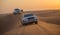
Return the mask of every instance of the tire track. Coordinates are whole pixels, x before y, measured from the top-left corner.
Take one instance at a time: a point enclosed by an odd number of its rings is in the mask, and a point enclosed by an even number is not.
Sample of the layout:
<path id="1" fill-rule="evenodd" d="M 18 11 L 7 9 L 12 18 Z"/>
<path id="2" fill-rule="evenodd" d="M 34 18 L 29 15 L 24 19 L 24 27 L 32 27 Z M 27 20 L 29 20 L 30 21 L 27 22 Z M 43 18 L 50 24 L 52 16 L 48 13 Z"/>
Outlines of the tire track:
<path id="1" fill-rule="evenodd" d="M 35 34 L 34 35 L 38 34 L 37 35 L 43 35 L 40 29 L 40 30 L 37 28 L 37 25 L 33 25 L 33 27 L 32 27 L 32 31 L 34 31 Z M 34 30 L 34 29 L 36 29 Z M 34 28 L 33 28 L 34 27 Z M 32 33 L 33 33 L 33 32 Z"/>
<path id="2" fill-rule="evenodd" d="M 25 35 L 41 35 L 40 31 L 37 29 L 36 25 L 28 25 L 30 26 L 26 27 L 24 34 Z"/>
<path id="3" fill-rule="evenodd" d="M 22 28 L 18 28 L 17 33 L 16 31 L 16 35 L 23 35 L 26 27 L 24 25 Z"/>
<path id="4" fill-rule="evenodd" d="M 52 35 L 50 32 L 43 27 L 38 24 L 37 26 L 40 28 L 37 29 L 41 29 L 48 35 Z"/>
<path id="5" fill-rule="evenodd" d="M 52 35 L 54 34 L 50 34 L 52 33 L 47 30 L 45 29 L 47 28 L 45 28 L 40 25 L 39 26 L 40 20 L 40 16 L 38 16 L 38 21 L 39 21 L 37 26 L 40 28 L 37 29 L 41 29 L 46 33 L 48 34 L 46 35 Z"/>
<path id="6" fill-rule="evenodd" d="M 37 25 L 39 30 L 42 29 L 43 31 L 41 32 L 45 31 L 43 32 L 47 33 L 47 35 L 52 35 L 50 32 L 40 25 L 39 26 L 40 20 L 40 16 L 38 16 L 38 25 Z"/>
<path id="7" fill-rule="evenodd" d="M 38 28 L 36 24 L 35 28 L 36 26 L 36 30 L 38 30 L 41 35 L 44 35 L 42 31 L 40 31 L 42 30 Z"/>

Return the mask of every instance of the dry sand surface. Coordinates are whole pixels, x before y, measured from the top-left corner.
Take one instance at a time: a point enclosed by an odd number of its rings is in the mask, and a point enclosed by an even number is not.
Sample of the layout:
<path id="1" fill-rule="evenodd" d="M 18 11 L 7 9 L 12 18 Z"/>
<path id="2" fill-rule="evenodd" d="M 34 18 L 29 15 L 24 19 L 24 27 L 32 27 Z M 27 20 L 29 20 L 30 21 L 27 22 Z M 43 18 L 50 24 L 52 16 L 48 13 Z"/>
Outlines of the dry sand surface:
<path id="1" fill-rule="evenodd" d="M 8 31 L 12 29 L 16 26 L 18 19 L 19 21 L 18 17 L 20 18 L 20 17 L 12 14 L 4 14 L 2 15 L 1 13 L 0 18 L 0 34 Z"/>
<path id="2" fill-rule="evenodd" d="M 60 11 L 59 13 L 60 10 L 54 11 L 56 10 L 49 11 L 51 10 L 45 11 L 46 10 L 42 11 L 33 11 L 23 12 L 22 14 L 18 15 L 19 14 L 15 15 L 11 14 L 6 14 L 8 15 L 4 14 L 2 15 L 1 13 L 0 17 L 0 34 L 3 35 L 60 35 Z M 37 15 L 38 19 L 38 24 L 32 24 L 24 26 L 22 25 L 20 21 L 21 21 L 21 15 L 25 13 L 33 13 Z"/>

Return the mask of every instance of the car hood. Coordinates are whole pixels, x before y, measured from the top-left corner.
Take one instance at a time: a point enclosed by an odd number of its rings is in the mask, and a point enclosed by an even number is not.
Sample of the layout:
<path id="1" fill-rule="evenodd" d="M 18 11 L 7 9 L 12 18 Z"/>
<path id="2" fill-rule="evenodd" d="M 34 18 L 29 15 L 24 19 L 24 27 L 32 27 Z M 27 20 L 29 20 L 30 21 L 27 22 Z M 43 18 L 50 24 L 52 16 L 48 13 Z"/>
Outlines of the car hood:
<path id="1" fill-rule="evenodd" d="M 35 16 L 30 16 L 28 17 L 24 17 L 23 20 L 34 17 L 35 18 L 37 17 Z"/>

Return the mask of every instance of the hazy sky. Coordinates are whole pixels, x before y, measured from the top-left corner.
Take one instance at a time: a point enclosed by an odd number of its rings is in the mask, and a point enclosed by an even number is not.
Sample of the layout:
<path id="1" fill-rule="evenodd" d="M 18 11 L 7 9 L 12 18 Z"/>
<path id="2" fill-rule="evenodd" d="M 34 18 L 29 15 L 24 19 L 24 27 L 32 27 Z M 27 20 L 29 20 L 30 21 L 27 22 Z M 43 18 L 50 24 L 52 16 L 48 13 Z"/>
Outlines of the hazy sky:
<path id="1" fill-rule="evenodd" d="M 26 10 L 33 10 L 46 9 L 60 9 L 60 0 L 2 0 L 0 1 L 1 5 L 1 9 L 4 11 L 10 11 L 11 9 L 11 11 L 15 8 L 20 8 Z"/>

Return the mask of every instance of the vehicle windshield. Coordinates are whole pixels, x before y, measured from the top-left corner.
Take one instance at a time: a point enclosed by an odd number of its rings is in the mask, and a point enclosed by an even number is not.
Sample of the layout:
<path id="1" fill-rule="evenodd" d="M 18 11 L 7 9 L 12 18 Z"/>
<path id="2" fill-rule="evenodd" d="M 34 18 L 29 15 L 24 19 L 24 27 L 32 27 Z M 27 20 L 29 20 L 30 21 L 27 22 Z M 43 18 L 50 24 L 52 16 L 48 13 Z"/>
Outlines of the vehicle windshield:
<path id="1" fill-rule="evenodd" d="M 28 14 L 24 15 L 24 17 L 34 16 L 32 15 L 34 14 Z"/>
<path id="2" fill-rule="evenodd" d="M 17 12 L 21 11 L 19 9 L 15 9 L 16 13 Z"/>

